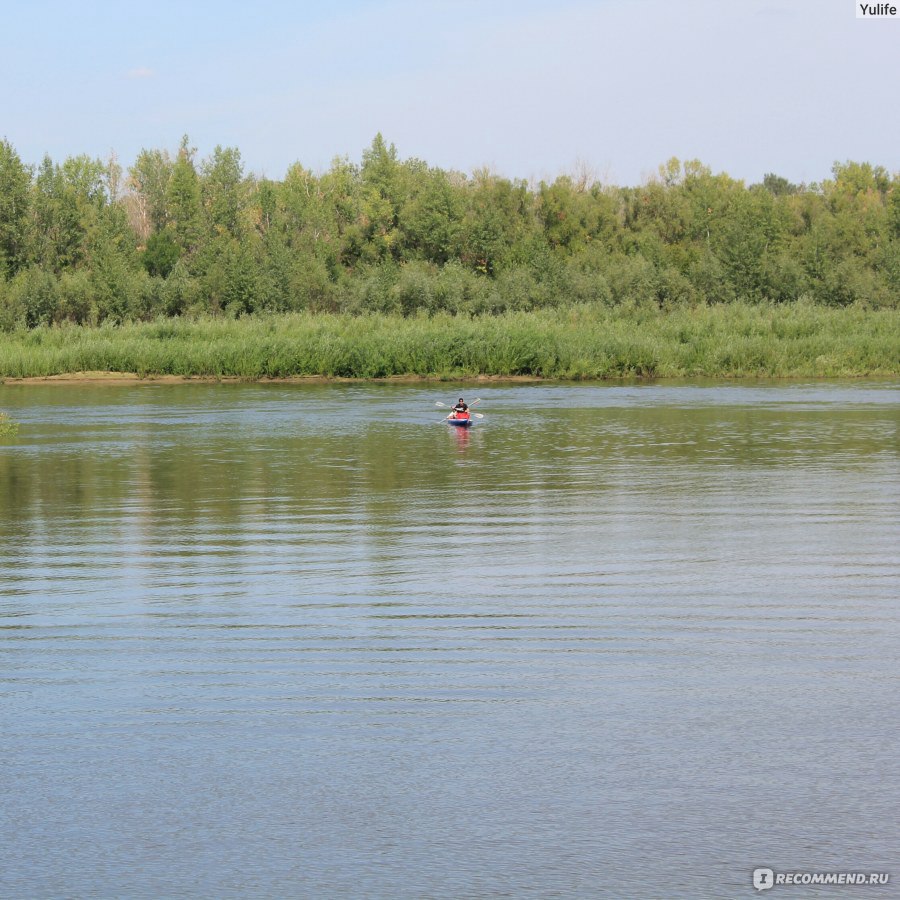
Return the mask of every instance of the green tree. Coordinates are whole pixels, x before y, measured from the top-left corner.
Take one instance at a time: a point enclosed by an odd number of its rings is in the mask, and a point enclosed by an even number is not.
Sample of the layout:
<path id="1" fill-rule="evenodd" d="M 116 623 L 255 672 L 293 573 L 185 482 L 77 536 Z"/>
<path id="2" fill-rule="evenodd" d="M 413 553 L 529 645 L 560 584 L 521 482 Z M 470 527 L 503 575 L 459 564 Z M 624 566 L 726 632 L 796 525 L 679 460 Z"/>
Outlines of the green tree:
<path id="1" fill-rule="evenodd" d="M 246 192 L 243 177 L 243 166 L 238 149 L 216 146 L 211 158 L 203 163 L 202 170 L 202 202 L 213 232 L 238 237 L 240 216 L 245 204 L 244 200 Z"/>
<path id="2" fill-rule="evenodd" d="M 21 324 L 28 328 L 49 324 L 53 321 L 56 310 L 58 285 L 57 280 L 52 274 L 37 266 L 31 266 L 20 269 L 9 285 L 9 305 L 18 310 Z"/>
<path id="3" fill-rule="evenodd" d="M 598 240 L 603 241 L 612 249 L 616 241 L 618 200 L 598 184 L 589 185 L 584 181 L 576 182 L 569 176 L 560 176 L 550 186 L 542 182 L 539 188 L 537 199 L 538 214 L 543 227 L 544 234 L 549 245 L 566 255 L 576 254 L 586 249 Z"/>
<path id="4" fill-rule="evenodd" d="M 891 186 L 888 192 L 887 203 L 887 213 L 889 233 L 890 237 L 895 241 L 900 241 L 900 175 L 896 175 L 893 179 Z"/>
<path id="5" fill-rule="evenodd" d="M 167 230 L 152 234 L 148 239 L 142 255 L 142 262 L 148 273 L 152 276 L 167 277 L 177 263 L 181 256 L 181 251 L 171 232 Z"/>
<path id="6" fill-rule="evenodd" d="M 532 204 L 526 184 L 521 181 L 513 182 L 483 169 L 476 172 L 467 195 L 467 207 L 463 224 L 463 243 L 461 254 L 463 261 L 475 270 L 484 274 L 495 274 L 503 265 L 529 261 L 529 239 L 535 236 L 538 230 Z"/>
<path id="7" fill-rule="evenodd" d="M 858 196 L 865 193 L 876 192 L 884 195 L 890 190 L 891 184 L 890 175 L 884 167 L 851 161 L 843 163 L 835 162 L 832 168 L 832 173 L 834 177 L 834 185 L 838 193 Z"/>
<path id="8" fill-rule="evenodd" d="M 84 156 L 70 157 L 61 165 L 54 165 L 48 155 L 44 157 L 35 179 L 32 195 L 32 216 L 31 257 L 39 264 L 58 273 L 70 267 L 82 264 L 86 255 L 92 229 L 96 227 L 100 212 L 109 205 L 107 189 L 107 169 L 101 161 Z"/>
<path id="9" fill-rule="evenodd" d="M 29 206 L 29 194 L 31 182 L 31 170 L 25 166 L 12 146 L 8 141 L 4 140 L 0 142 L 0 276 L 13 275 L 25 264 L 27 252 L 27 230 Z"/>
<path id="10" fill-rule="evenodd" d="M 767 173 L 763 179 L 762 186 L 773 195 L 779 197 L 798 193 L 801 189 L 796 185 L 791 183 L 785 178 L 772 173 Z"/>
<path id="11" fill-rule="evenodd" d="M 202 234 L 202 214 L 200 182 L 193 161 L 195 150 L 190 148 L 187 135 L 183 139 L 166 190 L 168 218 L 168 226 L 172 229 L 176 243 L 184 253 L 190 253 L 198 247 Z"/>
<path id="12" fill-rule="evenodd" d="M 91 230 L 88 243 L 88 262 L 92 295 L 98 318 L 119 323 L 135 317 L 140 307 L 140 296 L 147 276 L 141 267 L 126 212 L 120 205 L 110 205 L 103 208 L 97 218 L 96 226 Z"/>
<path id="13" fill-rule="evenodd" d="M 239 315 L 252 312 L 258 307 L 258 280 L 259 270 L 254 256 L 248 247 L 237 244 L 233 244 L 226 263 L 223 298 L 226 310 L 233 314 Z"/>
<path id="14" fill-rule="evenodd" d="M 713 249 L 724 264 L 726 274 L 738 298 L 752 300 L 767 299 L 769 282 L 765 274 L 767 267 L 767 258 L 778 254 L 783 227 L 774 196 L 765 189 L 735 192 L 729 197 L 712 245 Z"/>
<path id="15" fill-rule="evenodd" d="M 318 255 L 325 245 L 335 243 L 340 232 L 339 217 L 334 198 L 334 193 L 338 186 L 331 179 L 318 177 L 298 163 L 289 168 L 279 192 L 279 210 L 283 233 L 289 246 L 297 250 Z"/>
<path id="16" fill-rule="evenodd" d="M 169 185 L 173 172 L 174 164 L 166 151 L 142 149 L 129 172 L 128 184 L 129 192 L 126 196 L 126 202 L 132 227 L 142 240 L 146 241 L 152 233 L 160 231 L 166 226 L 168 215 L 167 210 Z"/>
<path id="17" fill-rule="evenodd" d="M 31 209 L 32 226 L 30 241 L 30 255 L 34 262 L 44 268 L 57 272 L 76 264 L 84 257 L 85 224 L 80 213 L 75 193 L 67 187 L 61 169 L 54 165 L 50 157 L 46 155 L 37 171 L 33 187 Z"/>
<path id="18" fill-rule="evenodd" d="M 458 254 L 460 230 L 465 208 L 465 201 L 461 190 L 452 185 L 446 173 L 437 168 L 418 175 L 418 191 L 406 201 L 399 217 L 403 234 L 403 246 L 414 256 L 421 256 L 432 263 L 444 264 Z"/>
<path id="19" fill-rule="evenodd" d="M 364 152 L 360 176 L 359 204 L 357 222 L 362 233 L 363 255 L 371 260 L 383 259 L 387 257 L 400 258 L 399 213 L 408 196 L 407 191 L 409 168 L 400 163 L 396 148 L 393 144 L 387 145 L 380 132 Z"/>

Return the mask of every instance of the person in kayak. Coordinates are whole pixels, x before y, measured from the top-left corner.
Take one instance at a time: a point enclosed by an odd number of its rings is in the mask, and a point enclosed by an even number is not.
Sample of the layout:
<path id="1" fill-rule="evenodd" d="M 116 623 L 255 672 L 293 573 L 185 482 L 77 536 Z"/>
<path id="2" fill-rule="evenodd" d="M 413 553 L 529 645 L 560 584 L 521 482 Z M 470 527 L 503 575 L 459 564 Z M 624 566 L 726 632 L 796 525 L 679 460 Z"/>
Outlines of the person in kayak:
<path id="1" fill-rule="evenodd" d="M 462 397 L 460 397 L 456 405 L 452 409 L 453 417 L 457 419 L 469 419 L 469 408 Z"/>

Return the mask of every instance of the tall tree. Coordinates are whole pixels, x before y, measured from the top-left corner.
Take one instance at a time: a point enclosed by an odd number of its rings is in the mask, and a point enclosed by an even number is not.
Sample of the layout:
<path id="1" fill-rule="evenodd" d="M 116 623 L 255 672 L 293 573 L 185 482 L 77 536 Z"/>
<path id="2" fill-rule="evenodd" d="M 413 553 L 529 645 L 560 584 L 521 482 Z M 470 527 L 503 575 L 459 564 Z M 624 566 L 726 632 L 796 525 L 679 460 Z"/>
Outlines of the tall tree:
<path id="1" fill-rule="evenodd" d="M 167 205 L 168 187 L 172 176 L 173 162 L 166 151 L 142 149 L 129 172 L 128 186 L 130 190 L 127 201 L 127 205 L 132 226 L 142 241 L 146 241 L 152 233 L 161 231 L 165 227 L 167 220 Z"/>
<path id="2" fill-rule="evenodd" d="M 196 249 L 200 241 L 202 230 L 202 216 L 200 183 L 193 161 L 195 150 L 189 146 L 189 138 L 184 136 L 167 187 L 168 226 L 172 229 L 177 243 L 183 252 L 188 253 Z"/>
<path id="3" fill-rule="evenodd" d="M 462 191 L 451 184 L 445 172 L 434 168 L 418 176 L 419 191 L 409 199 L 401 211 L 400 219 L 406 247 L 415 254 L 419 254 L 429 261 L 439 264 L 444 264 L 458 253 L 460 228 L 465 208 Z"/>
<path id="4" fill-rule="evenodd" d="M 533 206 L 526 184 L 520 180 L 514 182 L 483 169 L 475 172 L 472 184 L 467 193 L 467 209 L 464 217 L 462 259 L 476 271 L 491 275 L 504 265 L 520 255 L 528 255 L 527 245 L 537 226 L 533 213 Z"/>
<path id="5" fill-rule="evenodd" d="M 14 274 L 24 265 L 26 257 L 26 238 L 31 170 L 25 166 L 12 146 L 8 141 L 4 140 L 0 142 L 0 276 Z"/>
<path id="6" fill-rule="evenodd" d="M 793 184 L 783 177 L 772 173 L 766 173 L 762 183 L 763 187 L 775 196 L 783 196 L 797 193 L 800 189 L 797 185 Z"/>
<path id="7" fill-rule="evenodd" d="M 70 189 L 59 166 L 54 165 L 50 157 L 46 155 L 38 168 L 33 187 L 31 216 L 33 226 L 30 242 L 31 258 L 40 266 L 58 273 L 64 269 L 78 264 L 84 257 L 85 223 L 81 217 L 75 192 Z"/>
<path id="8" fill-rule="evenodd" d="M 239 231 L 239 217 L 244 204 L 243 164 L 238 149 L 216 146 L 211 158 L 201 166 L 203 206 L 213 231 L 220 234 L 228 234 L 237 238 Z"/>
<path id="9" fill-rule="evenodd" d="M 364 151 L 361 172 L 361 191 L 359 221 L 367 247 L 376 260 L 399 254 L 398 231 L 399 210 L 405 198 L 402 188 L 404 179 L 396 148 L 393 144 L 388 145 L 379 132 L 368 149 Z"/>

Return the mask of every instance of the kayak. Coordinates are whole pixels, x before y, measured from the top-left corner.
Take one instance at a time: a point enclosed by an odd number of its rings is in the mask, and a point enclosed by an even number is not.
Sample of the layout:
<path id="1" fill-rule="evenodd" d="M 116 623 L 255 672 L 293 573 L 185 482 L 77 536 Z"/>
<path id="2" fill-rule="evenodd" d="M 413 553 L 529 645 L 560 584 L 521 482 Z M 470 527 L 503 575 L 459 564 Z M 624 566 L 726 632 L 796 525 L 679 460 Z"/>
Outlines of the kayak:
<path id="1" fill-rule="evenodd" d="M 446 420 L 449 425 L 460 427 L 469 427 L 474 424 L 472 419 L 469 416 L 456 418 L 452 416 L 446 419 Z"/>

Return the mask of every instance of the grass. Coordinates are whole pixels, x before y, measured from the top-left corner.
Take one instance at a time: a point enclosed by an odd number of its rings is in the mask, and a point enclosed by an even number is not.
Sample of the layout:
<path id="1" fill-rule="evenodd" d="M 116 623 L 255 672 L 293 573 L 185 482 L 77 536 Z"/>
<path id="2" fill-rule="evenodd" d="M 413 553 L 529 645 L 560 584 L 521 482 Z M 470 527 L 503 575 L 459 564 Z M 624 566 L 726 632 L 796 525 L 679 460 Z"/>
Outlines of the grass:
<path id="1" fill-rule="evenodd" d="M 672 310 L 583 306 L 481 318 L 362 315 L 291 314 L 240 319 L 163 320 L 118 326 L 42 328 L 0 336 L 0 377 L 14 378 L 94 371 L 126 372 L 144 376 L 160 375 L 234 377 L 248 379 L 317 376 L 371 378 L 407 375 L 449 378 L 484 375 L 580 379 L 706 376 L 828 377 L 900 374 L 900 311 L 818 307 L 801 304 L 786 306 L 732 304 Z"/>

